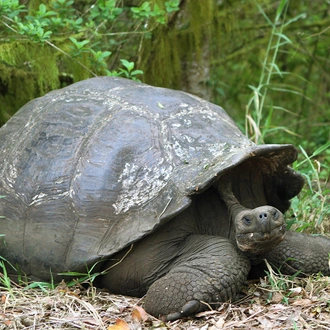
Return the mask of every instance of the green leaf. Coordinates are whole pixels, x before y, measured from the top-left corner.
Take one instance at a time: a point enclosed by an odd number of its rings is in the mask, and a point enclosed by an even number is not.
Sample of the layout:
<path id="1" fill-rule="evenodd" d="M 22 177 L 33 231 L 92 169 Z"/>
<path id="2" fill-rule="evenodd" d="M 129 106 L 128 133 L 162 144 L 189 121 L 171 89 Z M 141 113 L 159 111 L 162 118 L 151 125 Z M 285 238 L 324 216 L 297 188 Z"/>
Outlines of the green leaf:
<path id="1" fill-rule="evenodd" d="M 80 51 L 85 45 L 89 43 L 89 40 L 78 41 L 73 37 L 69 37 L 69 38 Z"/>
<path id="2" fill-rule="evenodd" d="M 134 62 L 130 62 L 124 59 L 119 60 L 121 61 L 123 65 L 128 71 L 129 73 L 134 67 Z"/>
<path id="3" fill-rule="evenodd" d="M 39 13 L 44 14 L 47 12 L 47 9 L 45 5 L 44 4 L 40 4 L 39 7 Z"/>
<path id="4" fill-rule="evenodd" d="M 285 35 L 281 33 L 274 33 L 274 34 L 283 39 L 286 41 L 288 42 L 286 43 L 292 44 L 292 41 Z"/>
<path id="5" fill-rule="evenodd" d="M 287 0 L 281 0 L 280 4 L 277 9 L 276 13 L 276 17 L 275 21 L 278 21 L 287 3 Z"/>
<path id="6" fill-rule="evenodd" d="M 307 18 L 307 14 L 305 13 L 301 13 L 303 14 L 297 15 L 297 16 L 293 18 L 288 20 L 288 21 L 284 23 L 284 27 L 290 25 L 292 23 L 297 21 L 301 19 L 305 19 Z"/>
<path id="7" fill-rule="evenodd" d="M 181 8 L 179 8 L 180 2 L 180 0 L 173 0 L 165 2 L 165 5 L 167 13 L 171 13 L 172 12 L 177 11 Z"/>
<path id="8" fill-rule="evenodd" d="M 131 75 L 136 75 L 145 73 L 141 70 L 135 70 L 131 72 Z"/>

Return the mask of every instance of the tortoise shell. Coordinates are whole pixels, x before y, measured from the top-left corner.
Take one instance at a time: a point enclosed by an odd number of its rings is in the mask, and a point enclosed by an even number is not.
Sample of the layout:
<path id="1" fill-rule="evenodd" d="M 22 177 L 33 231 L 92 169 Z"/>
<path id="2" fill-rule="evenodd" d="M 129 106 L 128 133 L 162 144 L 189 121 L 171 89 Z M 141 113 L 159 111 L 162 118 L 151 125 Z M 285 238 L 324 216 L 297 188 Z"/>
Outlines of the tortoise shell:
<path id="1" fill-rule="evenodd" d="M 201 193 L 220 176 L 239 164 L 253 157 L 268 158 L 277 163 L 290 164 L 296 159 L 296 149 L 291 145 L 256 145 L 245 136 L 221 107 L 184 92 L 154 87 L 122 78 L 108 77 L 98 77 L 76 83 L 65 88 L 53 91 L 24 105 L 0 130 L 0 195 L 4 196 L 0 201 L 1 228 L 0 233 L 5 235 L 0 246 L 0 255 L 13 262 L 17 262 L 28 272 L 32 269 L 38 269 L 40 274 L 49 276 L 49 269 L 55 272 L 83 269 L 101 258 L 109 256 L 151 232 L 161 224 L 165 223 L 190 205 L 192 194 Z"/>

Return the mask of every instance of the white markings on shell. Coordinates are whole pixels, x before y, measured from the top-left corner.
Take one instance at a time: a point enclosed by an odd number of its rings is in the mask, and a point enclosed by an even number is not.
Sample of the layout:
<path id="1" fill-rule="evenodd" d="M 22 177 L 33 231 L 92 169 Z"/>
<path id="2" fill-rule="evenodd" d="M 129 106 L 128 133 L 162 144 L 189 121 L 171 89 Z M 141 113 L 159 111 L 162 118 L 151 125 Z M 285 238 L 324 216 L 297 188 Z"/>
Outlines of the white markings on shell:
<path id="1" fill-rule="evenodd" d="M 172 127 L 176 128 L 180 128 L 181 126 L 181 124 L 179 123 L 174 123 L 173 122 Z"/>
<path id="2" fill-rule="evenodd" d="M 224 152 L 226 149 L 227 143 L 214 143 L 216 144 L 208 145 L 208 151 L 214 156 L 212 157 L 217 157 L 222 156 Z"/>
<path id="3" fill-rule="evenodd" d="M 9 167 L 9 176 L 7 178 L 8 182 L 12 183 L 12 184 L 14 183 L 16 178 L 17 178 L 17 170 L 15 166 L 14 168 L 14 166 L 10 164 Z"/>
<path id="4" fill-rule="evenodd" d="M 40 192 L 40 193 L 32 197 L 32 202 L 28 205 L 31 205 L 39 203 L 43 201 L 44 197 L 45 197 L 48 195 L 42 192 Z"/>
<path id="5" fill-rule="evenodd" d="M 29 206 L 44 202 L 47 199 L 57 200 L 70 195 L 70 192 L 68 191 L 66 191 L 59 194 L 51 195 L 51 196 L 43 192 L 41 192 L 38 194 L 32 197 L 32 201 L 29 205 Z"/>
<path id="6" fill-rule="evenodd" d="M 173 169 L 171 165 L 166 167 L 159 166 L 165 161 L 161 158 L 159 163 L 151 168 L 145 167 L 142 168 L 134 164 L 126 163 L 123 170 L 118 179 L 122 186 L 122 192 L 118 194 L 117 200 L 113 205 L 116 214 L 125 212 L 135 206 L 140 206 L 154 198 L 158 195 L 160 190 L 165 186 Z M 141 174 L 141 169 L 143 173 Z"/>

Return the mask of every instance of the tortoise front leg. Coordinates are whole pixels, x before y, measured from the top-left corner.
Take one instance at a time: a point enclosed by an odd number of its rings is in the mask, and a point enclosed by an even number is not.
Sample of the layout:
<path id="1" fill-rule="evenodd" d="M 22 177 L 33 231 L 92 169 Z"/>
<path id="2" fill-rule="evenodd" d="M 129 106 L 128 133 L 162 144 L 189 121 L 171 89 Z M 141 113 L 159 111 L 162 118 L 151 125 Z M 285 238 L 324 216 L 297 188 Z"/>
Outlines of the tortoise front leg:
<path id="1" fill-rule="evenodd" d="M 220 303 L 235 298 L 246 278 L 250 269 L 250 262 L 248 258 L 238 251 L 228 239 L 214 236 L 200 235 L 192 235 L 187 238 L 184 246 L 177 260 L 175 260 L 168 274 L 155 281 L 148 290 L 145 300 L 145 308 L 147 312 L 157 317 L 161 317 L 167 321 L 172 321 L 205 310 L 210 306 L 216 306 Z"/>
<path id="2" fill-rule="evenodd" d="M 330 275 L 330 266 L 329 262 L 330 248 L 330 239 L 323 236 L 314 236 L 297 232 L 287 231 L 284 240 L 279 245 L 265 256 L 269 263 L 277 268 L 284 274 L 292 275 L 299 271 L 303 274 L 311 274 L 321 272 L 325 275 Z"/>

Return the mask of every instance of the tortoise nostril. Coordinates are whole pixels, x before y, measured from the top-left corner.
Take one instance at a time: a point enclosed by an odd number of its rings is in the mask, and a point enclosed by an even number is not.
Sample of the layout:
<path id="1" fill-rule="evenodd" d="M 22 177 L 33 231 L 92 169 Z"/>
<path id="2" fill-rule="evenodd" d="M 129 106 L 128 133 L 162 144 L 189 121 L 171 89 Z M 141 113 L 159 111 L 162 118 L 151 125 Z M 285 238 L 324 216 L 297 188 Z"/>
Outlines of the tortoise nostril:
<path id="1" fill-rule="evenodd" d="M 268 216 L 268 214 L 264 212 L 265 213 L 260 213 L 259 216 L 260 219 L 263 220 L 267 220 Z"/>

